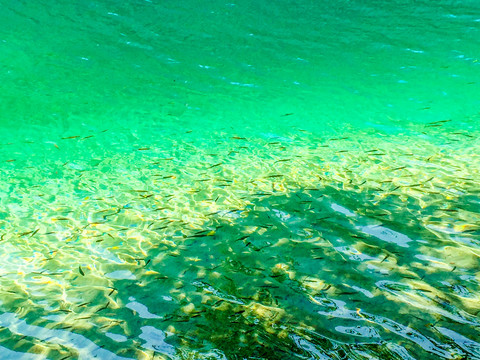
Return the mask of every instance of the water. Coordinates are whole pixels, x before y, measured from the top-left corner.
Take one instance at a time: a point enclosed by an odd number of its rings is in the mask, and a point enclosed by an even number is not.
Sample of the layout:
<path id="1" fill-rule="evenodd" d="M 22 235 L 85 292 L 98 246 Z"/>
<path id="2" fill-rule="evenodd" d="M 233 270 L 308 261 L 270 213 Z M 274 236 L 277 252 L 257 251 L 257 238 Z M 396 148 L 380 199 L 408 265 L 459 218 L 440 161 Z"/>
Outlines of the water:
<path id="1" fill-rule="evenodd" d="M 480 294 L 479 137 L 480 6 L 475 1 L 339 1 L 334 3 L 303 0 L 294 2 L 216 2 L 100 1 L 71 3 L 65 1 L 3 2 L 0 13 L 0 126 L 3 137 L 0 143 L 0 345 L 4 359 L 301 359 L 480 359 L 478 304 Z"/>

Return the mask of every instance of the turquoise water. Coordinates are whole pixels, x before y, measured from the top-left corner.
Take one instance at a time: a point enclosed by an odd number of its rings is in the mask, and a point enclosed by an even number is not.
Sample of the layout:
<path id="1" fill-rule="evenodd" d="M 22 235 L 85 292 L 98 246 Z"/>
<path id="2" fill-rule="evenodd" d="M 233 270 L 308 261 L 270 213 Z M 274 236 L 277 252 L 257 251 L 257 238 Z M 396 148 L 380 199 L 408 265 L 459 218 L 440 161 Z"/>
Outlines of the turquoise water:
<path id="1" fill-rule="evenodd" d="M 70 3 L 65 1 L 1 2 L 0 20 L 0 238 L 0 348 L 4 359 L 439 359 L 480 359 L 479 303 L 480 297 L 480 96 L 480 5 L 473 1 L 300 1 L 294 2 L 217 2 L 99 1 Z"/>

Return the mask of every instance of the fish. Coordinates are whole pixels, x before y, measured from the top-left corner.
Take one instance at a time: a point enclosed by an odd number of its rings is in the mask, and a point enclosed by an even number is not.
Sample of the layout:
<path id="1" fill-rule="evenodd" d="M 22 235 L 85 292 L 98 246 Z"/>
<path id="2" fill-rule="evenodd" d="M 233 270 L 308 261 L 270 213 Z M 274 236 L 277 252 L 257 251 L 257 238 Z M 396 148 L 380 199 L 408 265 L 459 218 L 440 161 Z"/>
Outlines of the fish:
<path id="1" fill-rule="evenodd" d="M 350 138 L 348 137 L 341 137 L 339 138 L 333 138 L 329 139 L 330 141 L 345 140 Z"/>
<path id="2" fill-rule="evenodd" d="M 112 295 L 113 292 L 118 291 L 116 288 L 110 288 L 112 289 L 108 295 L 108 296 Z"/>
<path id="3" fill-rule="evenodd" d="M 64 326 L 58 328 L 59 330 L 60 328 L 60 330 L 73 328 L 73 325 L 64 325 Z"/>
<path id="4" fill-rule="evenodd" d="M 83 276 L 85 276 L 85 274 L 80 265 L 79 267 L 78 270 L 79 268 L 79 273 Z"/>
<path id="5" fill-rule="evenodd" d="M 469 134 L 458 132 L 454 132 L 456 133 L 451 133 L 457 135 L 461 135 L 472 138 L 475 137 Z"/>
<path id="6" fill-rule="evenodd" d="M 285 162 L 293 160 L 290 158 L 288 159 L 281 159 L 274 162 L 274 164 L 278 163 L 279 162 Z"/>
<path id="7" fill-rule="evenodd" d="M 30 231 L 26 232 L 19 234 L 19 236 L 22 236 L 27 235 L 32 233 L 34 231 Z"/>
<path id="8" fill-rule="evenodd" d="M 110 301 L 108 301 L 105 306 L 104 306 L 96 311 L 94 312 L 97 313 L 108 308 L 110 304 Z"/>
<path id="9" fill-rule="evenodd" d="M 366 237 L 358 235 L 354 235 L 356 234 L 350 236 L 356 238 L 361 239 L 366 239 Z"/>
<path id="10" fill-rule="evenodd" d="M 152 231 L 165 229 L 166 227 L 167 229 L 168 225 L 164 225 L 166 226 L 163 226 L 152 229 Z"/>
<path id="11" fill-rule="evenodd" d="M 477 229 L 466 229 L 468 230 L 463 230 L 462 233 L 467 233 L 476 232 L 479 230 Z"/>
<path id="12" fill-rule="evenodd" d="M 426 292 L 432 292 L 432 290 L 428 289 L 418 288 L 414 289 L 417 291 Z"/>
<path id="13" fill-rule="evenodd" d="M 284 177 L 284 175 L 278 174 L 274 174 L 272 175 L 267 176 L 264 178 L 271 178 Z"/>
<path id="14" fill-rule="evenodd" d="M 66 309 L 58 309 L 53 311 L 58 312 L 71 313 L 72 311 L 73 310 Z"/>
<path id="15" fill-rule="evenodd" d="M 428 123 L 425 125 L 432 125 L 444 123 L 453 121 L 450 119 L 446 119 L 448 120 L 442 120 Z"/>
<path id="16" fill-rule="evenodd" d="M 196 234 L 189 236 L 185 237 L 185 239 L 197 238 L 204 237 L 212 236 L 208 234 L 210 233 L 205 233 L 203 234 Z M 177 256 L 179 255 L 174 255 Z"/>
<path id="17" fill-rule="evenodd" d="M 353 291 L 354 292 L 350 291 L 351 292 L 347 291 L 343 291 L 343 292 L 338 293 L 335 295 L 350 295 L 357 294 L 357 292 Z"/>
<path id="18" fill-rule="evenodd" d="M 224 163 L 219 163 L 215 164 L 209 167 L 207 167 L 207 169 L 211 169 L 212 168 L 217 167 L 223 164 Z"/>

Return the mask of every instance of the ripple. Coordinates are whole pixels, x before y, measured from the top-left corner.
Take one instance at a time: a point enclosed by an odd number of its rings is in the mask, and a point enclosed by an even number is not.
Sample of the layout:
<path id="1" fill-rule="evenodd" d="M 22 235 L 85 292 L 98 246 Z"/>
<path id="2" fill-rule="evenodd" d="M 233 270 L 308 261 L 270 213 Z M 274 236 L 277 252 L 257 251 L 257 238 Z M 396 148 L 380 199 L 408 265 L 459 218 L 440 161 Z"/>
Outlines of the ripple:
<path id="1" fill-rule="evenodd" d="M 98 346 L 93 342 L 81 335 L 61 330 L 55 330 L 28 324 L 25 320 L 18 319 L 16 315 L 9 313 L 4 313 L 0 315 L 0 326 L 7 328 L 12 332 L 21 335 L 27 336 L 50 343 L 62 345 L 76 350 L 79 355 L 79 359 L 90 359 L 93 357 L 97 357 L 108 360 L 128 360 L 129 358 L 118 356 L 111 352 Z"/>

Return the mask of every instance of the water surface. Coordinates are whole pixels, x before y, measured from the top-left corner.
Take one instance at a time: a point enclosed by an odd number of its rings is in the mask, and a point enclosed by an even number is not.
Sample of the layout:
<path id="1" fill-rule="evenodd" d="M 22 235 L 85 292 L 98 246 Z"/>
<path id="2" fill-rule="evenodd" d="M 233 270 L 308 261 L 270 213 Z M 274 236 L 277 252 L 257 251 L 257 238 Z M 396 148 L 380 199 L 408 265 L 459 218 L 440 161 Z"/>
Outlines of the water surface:
<path id="1" fill-rule="evenodd" d="M 0 173 L 0 261 L 0 347 L 6 359 L 301 359 L 471 359 L 480 358 L 478 307 L 480 291 L 480 203 L 479 92 L 480 6 L 474 1 L 350 1 L 243 2 L 77 1 L 3 2 L 0 17 Z"/>

